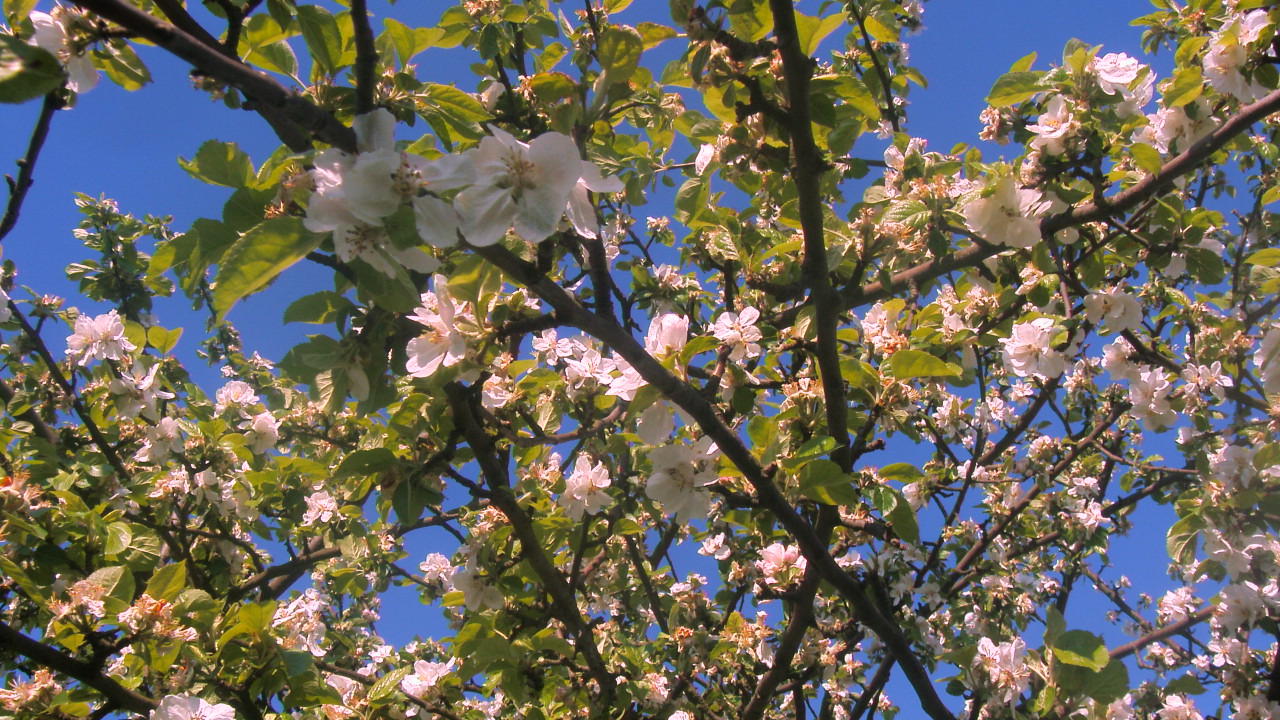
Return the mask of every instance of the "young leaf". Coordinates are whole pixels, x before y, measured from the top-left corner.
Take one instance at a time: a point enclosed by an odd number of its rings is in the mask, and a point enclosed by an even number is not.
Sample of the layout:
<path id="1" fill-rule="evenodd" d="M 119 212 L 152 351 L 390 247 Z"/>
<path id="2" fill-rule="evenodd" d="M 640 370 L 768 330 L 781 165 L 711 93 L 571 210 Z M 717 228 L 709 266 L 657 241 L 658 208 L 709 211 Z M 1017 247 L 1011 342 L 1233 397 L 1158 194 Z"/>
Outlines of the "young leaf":
<path id="1" fill-rule="evenodd" d="M 299 217 L 279 217 L 266 220 L 244 234 L 225 255 L 216 275 L 213 290 L 213 309 L 220 322 L 230 308 L 242 298 L 266 286 L 285 269 L 300 260 L 319 245 L 324 236 L 305 230 Z"/>

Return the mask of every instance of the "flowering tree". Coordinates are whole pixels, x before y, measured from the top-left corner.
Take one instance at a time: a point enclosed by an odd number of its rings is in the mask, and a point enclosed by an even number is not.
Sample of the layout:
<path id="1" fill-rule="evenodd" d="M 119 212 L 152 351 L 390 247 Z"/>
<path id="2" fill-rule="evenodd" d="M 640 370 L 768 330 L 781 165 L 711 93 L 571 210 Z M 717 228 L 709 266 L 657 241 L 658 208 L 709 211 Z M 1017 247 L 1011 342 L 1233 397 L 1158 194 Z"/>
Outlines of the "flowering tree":
<path id="1" fill-rule="evenodd" d="M 1139 59 L 1072 41 L 1057 64 L 1026 57 L 992 85 L 981 139 L 1009 143 L 1004 159 L 932 152 L 908 131 L 904 97 L 922 78 L 907 62 L 900 36 L 920 27 L 919 1 L 847 0 L 801 11 L 785 0 L 671 0 L 669 24 L 626 21 L 628 0 L 581 4 L 468 0 L 425 28 L 371 16 L 364 0 L 340 8 L 281 0 L 211 0 L 200 13 L 177 0 L 77 0 L 41 12 L 32 0 L 3 0 L 8 29 L 0 37 L 0 101 L 43 103 L 0 224 L 0 237 L 14 229 L 50 122 L 104 76 L 129 90 L 150 79 L 132 45 L 152 43 L 186 62 L 209 94 L 263 116 L 282 146 L 258 165 L 234 144 L 209 141 L 182 164 L 193 177 L 231 190 L 225 208 L 180 230 L 84 196 L 78 235 L 94 255 L 67 268 L 87 298 L 115 309 L 82 313 L 10 282 L 3 306 L 0 514 L 0 717 L 29 718 L 622 718 L 905 717 L 1268 718 L 1280 715 L 1280 444 L 1273 442 L 1280 416 L 1280 243 L 1276 242 L 1280 13 L 1259 0 L 1159 0 L 1141 23 L 1148 51 L 1173 54 L 1173 73 L 1162 78 Z M 302 261 L 332 269 L 333 287 L 301 290 L 282 318 L 318 329 L 275 364 L 243 351 L 227 312 Z M 173 353 L 181 331 L 157 324 L 152 298 L 178 292 L 209 315 L 203 352 L 228 378 L 220 388 L 198 388 Z M 377 632 L 419 617 L 380 618 L 379 597 L 392 586 L 410 587 L 443 618 L 398 648 Z M 461 45 L 475 57 L 473 93 L 424 71 L 432 52 Z M 1168 562 L 1173 588 L 1157 597 L 1125 583 L 1126 566 Z M 1168 545 L 1137 558 L 1111 551 L 1112 540 L 1133 534 Z M 1081 625 L 1079 605 L 1106 605 L 1115 628 Z M 410 557 L 404 543 L 426 532 L 441 551 Z M 646 61 L 657 46 L 680 49 L 664 69 Z"/>

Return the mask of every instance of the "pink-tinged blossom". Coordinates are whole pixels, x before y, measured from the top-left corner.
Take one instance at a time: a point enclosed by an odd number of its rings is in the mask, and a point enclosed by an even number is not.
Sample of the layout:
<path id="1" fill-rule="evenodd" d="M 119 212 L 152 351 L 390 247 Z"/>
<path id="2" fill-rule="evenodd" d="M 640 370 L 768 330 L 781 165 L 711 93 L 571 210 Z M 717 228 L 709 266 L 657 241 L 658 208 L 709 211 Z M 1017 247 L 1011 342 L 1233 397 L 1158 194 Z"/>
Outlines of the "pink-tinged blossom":
<path id="1" fill-rule="evenodd" d="M 1055 95 L 1048 103 L 1044 112 L 1039 117 L 1036 123 L 1027 126 L 1027 130 L 1035 135 L 1029 145 L 1047 155 L 1062 155 L 1078 129 L 1079 125 L 1071 113 L 1066 99 L 1060 95 Z"/>
<path id="2" fill-rule="evenodd" d="M 82 314 L 76 318 L 73 334 L 67 338 L 67 355 L 82 365 L 87 365 L 90 360 L 104 360 L 125 361 L 136 348 L 125 336 L 124 325 L 117 311 L 113 310 L 107 313 L 90 318 Z"/>
<path id="3" fill-rule="evenodd" d="M 457 321 L 471 318 L 469 304 L 455 305 L 447 290 L 447 279 L 437 274 L 433 279 L 433 291 L 420 295 L 421 304 L 409 318 L 426 328 L 425 333 L 409 341 L 407 348 L 406 370 L 411 377 L 430 377 L 442 367 L 450 367 L 459 363 L 466 355 L 467 348 L 465 336 L 457 329 Z"/>
<path id="4" fill-rule="evenodd" d="M 1065 358 L 1062 353 L 1052 348 L 1053 337 L 1058 328 L 1052 318 L 1037 318 L 1029 322 L 1014 324 L 1010 337 L 1003 340 L 1005 368 L 1018 377 L 1031 377 L 1047 380 L 1059 377 L 1066 369 Z"/>
<path id="5" fill-rule="evenodd" d="M 395 276 L 398 264 L 422 272 L 431 272 L 439 265 L 433 256 L 420 247 L 401 248 L 391 241 L 383 222 L 407 201 L 413 205 L 417 227 L 424 240 L 433 245 L 445 247 L 456 242 L 457 218 L 447 203 L 432 196 L 427 192 L 449 190 L 470 182 L 473 177 L 469 163 L 463 156 L 446 156 L 435 162 L 395 151 L 394 143 L 394 118 L 386 109 L 378 108 L 372 112 L 358 116 L 353 122 L 359 152 L 354 155 L 330 147 L 316 155 L 311 173 L 315 191 L 308 203 L 304 226 L 314 232 L 332 232 L 336 255 L 346 263 L 359 258 L 386 275 Z"/>
<path id="6" fill-rule="evenodd" d="M 158 401 L 175 398 L 174 394 L 158 388 L 157 374 L 160 367 L 158 363 L 147 368 L 136 360 L 129 371 L 121 372 L 119 376 L 111 379 L 108 388 L 114 397 L 117 409 L 122 418 L 135 418 L 141 416 L 152 421 L 159 420 Z"/>
<path id="7" fill-rule="evenodd" d="M 1031 674 L 1024 660 L 1026 645 L 1020 638 L 1014 638 L 1011 642 L 995 643 L 990 638 L 984 637 L 978 641 L 977 656 L 978 664 L 985 672 L 994 689 L 993 700 L 1006 704 L 1016 702 L 1026 690 L 1029 685 Z"/>
<path id="8" fill-rule="evenodd" d="M 1182 378 L 1186 383 L 1184 392 L 1190 396 L 1198 396 L 1208 390 L 1219 402 L 1225 400 L 1225 391 L 1234 385 L 1233 379 L 1224 373 L 1220 361 L 1215 361 L 1210 366 L 1194 364 L 1190 364 L 1182 371 Z"/>
<path id="9" fill-rule="evenodd" d="M 318 523 L 325 524 L 329 523 L 338 512 L 338 504 L 335 498 L 323 489 L 310 494 L 306 499 L 306 510 L 302 519 L 302 526 L 311 526 Z"/>
<path id="10" fill-rule="evenodd" d="M 591 200 L 589 193 L 617 193 L 625 189 L 623 183 L 616 177 L 604 177 L 597 166 L 589 161 L 582 161 L 580 170 L 581 175 L 571 191 L 565 213 L 576 233 L 585 238 L 595 239 L 599 237 L 599 224 L 596 214 L 596 206 Z"/>
<path id="11" fill-rule="evenodd" d="M 267 412 L 263 412 L 255 415 L 246 422 L 244 429 L 249 449 L 256 454 L 261 454 L 275 447 L 279 439 L 279 431 L 280 421 Z"/>
<path id="12" fill-rule="evenodd" d="M 448 558 L 438 553 L 429 553 L 419 566 L 419 570 L 428 582 L 440 582 L 448 588 L 452 588 L 451 576 L 454 569 Z"/>
<path id="13" fill-rule="evenodd" d="M 688 338 L 689 324 L 688 318 L 671 313 L 659 315 L 652 320 L 647 333 L 645 343 L 645 349 L 651 354 L 658 357 L 663 357 L 679 352 L 687 342 Z"/>
<path id="14" fill-rule="evenodd" d="M 182 695 L 170 695 L 163 698 L 149 716 L 150 720 L 237 720 L 233 707 L 225 704 L 212 704 L 200 698 Z"/>
<path id="15" fill-rule="evenodd" d="M 259 398 L 252 387 L 244 381 L 234 380 L 227 383 L 215 392 L 215 411 L 220 414 L 229 408 L 236 408 L 243 413 L 244 409 L 259 403 Z"/>
<path id="16" fill-rule="evenodd" d="M 1110 53 L 1092 60 L 1091 67 L 1096 74 L 1099 87 L 1109 95 L 1119 95 L 1124 99 L 1117 107 L 1117 112 L 1122 116 L 1136 115 L 1152 98 L 1155 79 L 1154 75 L 1145 64 L 1123 53 Z"/>
<path id="17" fill-rule="evenodd" d="M 426 698 L 435 692 L 445 678 L 454 670 L 456 659 L 451 659 L 446 663 L 432 662 L 421 660 L 415 662 L 413 672 L 405 677 L 401 682 L 400 687 L 409 696 L 420 699 Z"/>
<path id="18" fill-rule="evenodd" d="M 1134 139 L 1153 146 L 1163 153 L 1184 151 L 1215 128 L 1217 124 L 1212 115 L 1212 109 L 1208 102 L 1201 98 L 1185 107 L 1193 109 L 1190 114 L 1183 106 L 1168 108 L 1160 108 L 1154 114 L 1147 117 L 1148 124 L 1137 132 Z"/>
<path id="19" fill-rule="evenodd" d="M 611 377 L 606 382 L 608 389 L 605 395 L 617 397 L 626 401 L 634 399 L 636 392 L 648 384 L 636 369 L 621 357 L 615 354 L 612 361 L 619 374 Z"/>
<path id="20" fill-rule="evenodd" d="M 1102 367 L 1116 382 L 1136 379 L 1142 367 L 1128 360 L 1135 353 L 1132 345 L 1123 337 L 1119 337 L 1103 349 Z"/>
<path id="21" fill-rule="evenodd" d="M 1227 631 L 1236 631 L 1272 616 L 1274 612 L 1280 605 L 1280 588 L 1277 588 L 1277 581 L 1273 578 L 1261 586 L 1251 581 L 1246 581 L 1226 586 L 1220 591 L 1215 609 L 1216 623 Z"/>
<path id="22" fill-rule="evenodd" d="M 718 479 L 714 472 L 714 460 L 718 455 L 718 449 L 705 437 L 693 445 L 666 445 L 653 448 L 648 455 L 654 471 L 647 481 L 645 491 L 647 496 L 661 505 L 664 513 L 675 515 L 676 522 L 687 523 L 694 519 L 705 519 L 710 507 L 710 495 L 703 489 Z"/>
<path id="23" fill-rule="evenodd" d="M 1196 709 L 1194 701 L 1183 696 L 1174 694 L 1165 698 L 1163 708 L 1157 712 L 1158 720 L 1203 720 L 1202 714 Z"/>
<path id="24" fill-rule="evenodd" d="M 1185 619 L 1195 612 L 1198 606 L 1198 601 L 1195 597 L 1191 587 L 1181 587 L 1166 592 L 1157 605 L 1157 620 L 1163 624 L 1174 623 Z"/>
<path id="25" fill-rule="evenodd" d="M 134 458 L 140 462 L 159 462 L 165 460 L 173 453 L 180 451 L 183 446 L 179 422 L 169 417 L 163 417 L 153 426 L 146 428 L 143 446 L 136 452 Z"/>
<path id="26" fill-rule="evenodd" d="M 570 358 L 565 361 L 564 376 L 571 390 L 581 389 L 591 383 L 608 386 L 613 380 L 613 373 L 617 366 L 613 359 L 603 357 L 596 348 L 587 348 L 577 357 Z"/>
<path id="27" fill-rule="evenodd" d="M 557 229 L 575 187 L 581 178 L 583 164 L 576 146 L 568 136 L 553 132 L 542 135 L 525 144 L 499 128 L 491 127 L 491 135 L 482 139 L 478 148 L 470 152 L 475 172 L 475 184 L 461 191 L 455 198 L 454 205 L 460 216 L 460 227 L 464 238 L 475 247 L 495 244 L 510 229 L 528 242 L 541 242 Z"/>
<path id="28" fill-rule="evenodd" d="M 1169 402 L 1169 396 L 1173 387 L 1166 372 L 1159 368 L 1144 365 L 1135 378 L 1130 379 L 1128 399 L 1132 406 L 1131 411 L 1135 419 L 1139 420 L 1147 429 L 1160 430 L 1169 427 L 1175 422 L 1177 417 Z"/>
<path id="29" fill-rule="evenodd" d="M 1212 87 L 1222 93 L 1236 98 L 1245 103 L 1253 102 L 1267 94 L 1268 90 L 1258 82 L 1247 78 L 1242 71 L 1248 63 L 1250 54 L 1249 46 L 1256 42 L 1269 23 L 1266 10 L 1256 10 L 1242 16 L 1238 15 L 1234 17 L 1212 36 L 1203 61 L 1205 78 Z"/>
<path id="30" fill-rule="evenodd" d="M 907 340 L 899 328 L 899 317 L 896 311 L 891 313 L 885 306 L 883 302 L 876 302 L 866 313 L 859 323 L 865 342 L 870 343 L 876 353 L 883 356 L 889 356 L 906 346 Z"/>
<path id="31" fill-rule="evenodd" d="M 725 533 L 719 533 L 713 536 L 709 536 L 703 540 L 701 546 L 697 552 L 702 555 L 711 557 L 717 560 L 726 560 L 730 557 L 732 549 L 727 542 Z"/>
<path id="32" fill-rule="evenodd" d="M 325 651 L 321 645 L 325 637 L 326 627 L 322 614 L 328 606 L 328 602 L 316 589 L 308 589 L 292 601 L 277 608 L 273 617 L 272 626 L 280 634 L 279 643 L 284 650 L 300 650 L 308 652 L 316 657 L 324 657 Z"/>
<path id="33" fill-rule="evenodd" d="M 501 609 L 504 604 L 504 598 L 500 591 L 486 580 L 480 573 L 475 561 L 471 558 L 464 567 L 459 567 L 454 570 L 451 581 L 455 589 L 463 593 L 463 601 L 468 610 L 477 611 L 488 609 Z"/>
<path id="34" fill-rule="evenodd" d="M 988 195 L 976 197 L 963 205 L 961 211 L 970 229 L 990 242 L 1018 248 L 1031 248 L 1041 241 L 1039 219 L 1050 207 L 1038 190 L 1019 187 L 1013 177 L 1001 177 Z"/>
<path id="35" fill-rule="evenodd" d="M 1273 720 L 1280 717 L 1280 702 L 1269 701 L 1264 695 L 1259 694 L 1248 698 L 1237 698 L 1234 702 L 1234 710 L 1230 720 Z"/>
<path id="36" fill-rule="evenodd" d="M 668 439 L 675 428 L 675 416 L 671 409 L 661 400 L 651 405 L 642 413 L 637 425 L 637 433 L 644 443 L 650 445 L 659 445 Z"/>
<path id="37" fill-rule="evenodd" d="M 532 347 L 547 363 L 554 364 L 560 360 L 571 357 L 579 352 L 578 347 L 582 345 L 581 341 L 571 338 L 559 338 L 556 329 L 550 329 L 540 332 L 532 341 Z"/>
<path id="38" fill-rule="evenodd" d="M 741 363 L 748 359 L 758 357 L 761 353 L 759 342 L 762 338 L 761 330 L 755 325 L 761 315 L 755 307 L 746 307 L 740 313 L 724 312 L 716 319 L 711 328 L 711 332 L 722 344 L 730 349 L 729 359 L 736 363 Z"/>
<path id="39" fill-rule="evenodd" d="M 603 463 L 593 463 L 586 455 L 578 455 L 573 470 L 565 478 L 565 491 L 558 497 L 558 502 L 564 509 L 567 516 L 574 520 L 581 520 L 584 514 L 595 515 L 614 502 L 607 491 L 611 484 L 609 472 Z"/>
<path id="40" fill-rule="evenodd" d="M 54 55 L 64 67 L 68 77 L 66 85 L 72 93 L 84 93 L 96 86 L 99 76 L 86 47 L 77 47 L 72 41 L 68 27 L 69 23 L 80 15 L 77 11 L 61 7 L 57 7 L 52 15 L 37 11 L 30 12 L 28 16 L 32 23 L 34 30 L 31 43 Z"/>
<path id="41" fill-rule="evenodd" d="M 364 686 L 355 680 L 344 676 L 330 674 L 325 677 L 325 683 L 338 692 L 341 699 L 341 704 L 322 704 L 321 710 L 327 720 L 341 720 L 355 716 L 353 709 L 360 701 L 359 697 Z"/>
<path id="42" fill-rule="evenodd" d="M 1227 444 L 1209 456 L 1209 466 L 1214 479 L 1223 484 L 1226 488 L 1234 490 L 1248 488 L 1258 477 L 1253 465 L 1255 449 L 1244 445 L 1236 444 Z"/>
<path id="43" fill-rule="evenodd" d="M 1253 364 L 1259 374 L 1264 390 L 1268 394 L 1280 394 L 1280 328 L 1273 328 L 1265 333 L 1252 357 Z"/>
<path id="44" fill-rule="evenodd" d="M 1135 329 L 1142 323 L 1142 305 L 1136 297 L 1116 287 L 1112 287 L 1099 292 L 1092 293 L 1085 297 L 1084 302 L 1088 322 L 1100 324 L 1110 332 L 1121 332 Z"/>
<path id="45" fill-rule="evenodd" d="M 761 559 L 755 563 L 756 569 L 765 579 L 770 586 L 785 586 L 799 579 L 804 573 L 807 567 L 807 560 L 796 546 L 787 546 L 780 543 L 773 543 L 761 551 Z"/>

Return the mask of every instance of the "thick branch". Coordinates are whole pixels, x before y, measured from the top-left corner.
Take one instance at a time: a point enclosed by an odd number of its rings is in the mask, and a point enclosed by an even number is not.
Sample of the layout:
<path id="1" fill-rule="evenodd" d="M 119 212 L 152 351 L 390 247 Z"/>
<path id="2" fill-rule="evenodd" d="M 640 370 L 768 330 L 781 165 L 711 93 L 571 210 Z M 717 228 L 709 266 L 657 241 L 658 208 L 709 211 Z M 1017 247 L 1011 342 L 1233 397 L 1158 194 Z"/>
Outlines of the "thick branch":
<path id="1" fill-rule="evenodd" d="M 0 621 L 0 647 L 6 647 L 43 666 L 76 680 L 85 686 L 95 689 L 109 701 L 119 707 L 137 713 L 146 715 L 158 704 L 151 698 L 124 687 L 112 678 L 102 673 L 100 668 L 42 643 L 25 635 Z"/>
<path id="2" fill-rule="evenodd" d="M 831 284 L 823 225 L 825 203 L 820 188 L 821 175 L 829 168 L 814 140 L 809 108 L 811 76 L 814 68 L 813 60 L 801 48 L 793 7 L 789 0 L 769 0 L 788 93 L 787 125 L 792 157 L 791 175 L 797 189 L 797 197 L 804 248 L 804 268 L 814 305 L 817 334 L 816 358 L 822 383 L 828 432 L 837 444 L 831 458 L 846 472 L 851 469 L 850 439 L 847 418 L 848 410 L 836 336 L 840 320 L 839 298 Z"/>
<path id="3" fill-rule="evenodd" d="M 236 87 L 260 108 L 277 110 L 281 115 L 328 144 L 353 153 L 356 149 L 354 132 L 327 112 L 284 87 L 268 75 L 225 55 L 219 48 L 211 47 L 184 31 L 120 0 L 74 0 L 76 5 L 135 33 L 139 36 L 165 49 L 206 75 Z"/>
<path id="4" fill-rule="evenodd" d="M 351 15 L 353 22 L 356 53 L 354 72 L 354 80 L 356 100 L 354 112 L 358 115 L 374 110 L 374 93 L 376 85 L 376 72 L 378 64 L 378 56 L 374 43 L 374 35 L 370 25 L 366 0 L 351 0 Z"/>

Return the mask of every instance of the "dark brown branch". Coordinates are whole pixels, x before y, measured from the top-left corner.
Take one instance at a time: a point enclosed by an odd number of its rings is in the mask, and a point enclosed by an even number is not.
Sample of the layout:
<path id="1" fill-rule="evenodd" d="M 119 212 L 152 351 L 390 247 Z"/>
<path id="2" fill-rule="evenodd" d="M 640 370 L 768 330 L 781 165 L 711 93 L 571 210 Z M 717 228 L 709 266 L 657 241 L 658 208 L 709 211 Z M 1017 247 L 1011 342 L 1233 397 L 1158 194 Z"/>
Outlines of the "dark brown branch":
<path id="1" fill-rule="evenodd" d="M 1163 165 L 1158 172 L 1145 178 L 1108 199 L 1082 204 L 1060 214 L 1045 218 L 1041 223 L 1041 237 L 1049 237 L 1064 229 L 1113 217 L 1136 207 L 1144 201 L 1170 188 L 1178 178 L 1193 170 L 1257 121 L 1280 109 L 1280 89 L 1248 106 L 1211 133 Z M 913 284 L 922 286 L 952 271 L 971 267 L 1005 250 L 1004 246 L 975 244 L 945 256 L 925 262 L 892 275 L 888 281 L 848 287 L 840 292 L 840 310 L 846 311 L 890 297 Z M 769 323 L 776 327 L 788 327 L 793 324 L 804 306 L 800 305 L 778 314 Z"/>
<path id="2" fill-rule="evenodd" d="M 17 161 L 19 169 L 16 180 L 10 180 L 10 193 L 3 217 L 0 217 L 0 242 L 4 239 L 16 224 L 25 198 L 34 181 L 33 175 L 35 166 L 42 148 L 47 138 L 52 118 L 55 112 L 63 107 L 59 91 L 45 95 L 40 113 L 35 124 L 24 156 Z"/>
<path id="3" fill-rule="evenodd" d="M 351 17 L 353 21 L 356 54 L 354 71 L 355 101 L 355 111 L 357 115 L 368 113 L 374 109 L 374 100 L 377 78 L 378 55 L 374 43 L 374 34 L 370 25 L 366 0 L 351 0 Z"/>
<path id="4" fill-rule="evenodd" d="M 117 681 L 101 672 L 101 668 L 46 645 L 25 635 L 0 621 L 0 646 L 8 648 L 40 665 L 78 681 L 83 685 L 98 691 L 110 702 L 123 709 L 145 715 L 158 705 L 155 700 L 120 685 Z"/>
<path id="5" fill-rule="evenodd" d="M 546 553 L 533 527 L 533 521 L 520 505 L 509 486 L 509 471 L 499 456 L 493 437 L 485 430 L 475 409 L 475 401 L 466 388 L 451 382 L 445 389 L 453 415 L 474 455 L 489 487 L 491 503 L 499 509 L 511 524 L 514 536 L 520 541 L 522 555 L 542 582 L 557 617 L 575 637 L 575 647 L 582 655 L 608 703 L 615 694 L 615 674 L 611 672 L 600 654 L 591 627 L 585 623 L 571 586 Z"/>
<path id="6" fill-rule="evenodd" d="M 1113 659 L 1123 658 L 1136 652 L 1150 645 L 1186 631 L 1195 625 L 1211 617 L 1214 610 L 1214 605 L 1202 609 L 1182 620 L 1154 631 L 1129 643 L 1115 648 L 1109 651 L 1109 657 Z"/>
<path id="7" fill-rule="evenodd" d="M 354 132 L 327 112 L 281 85 L 270 76 L 224 54 L 220 47 L 210 47 L 189 33 L 119 0 L 74 0 L 76 5 L 136 33 L 141 37 L 163 48 L 211 78 L 227 83 L 240 90 L 259 110 L 276 111 L 304 131 L 337 148 L 353 153 L 357 150 Z M 295 149 L 289 138 L 282 136 L 281 140 Z"/>
<path id="8" fill-rule="evenodd" d="M 852 460 L 847 417 L 848 409 L 836 335 L 840 321 L 839 298 L 831 284 L 824 233 L 824 200 L 820 186 L 821 177 L 830 167 L 815 142 L 810 115 L 810 82 L 814 68 L 813 60 L 801 48 L 794 10 L 789 0 L 770 0 L 775 35 L 782 61 L 788 96 L 787 123 L 792 159 L 791 176 L 796 185 L 804 249 L 804 270 L 814 304 L 817 335 L 816 358 L 823 390 L 828 433 L 837 443 L 831 458 L 846 472 L 850 471 Z"/>

